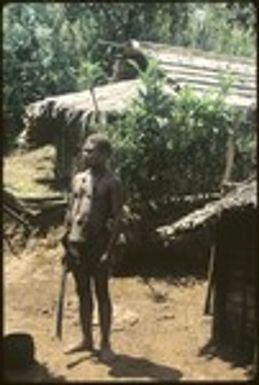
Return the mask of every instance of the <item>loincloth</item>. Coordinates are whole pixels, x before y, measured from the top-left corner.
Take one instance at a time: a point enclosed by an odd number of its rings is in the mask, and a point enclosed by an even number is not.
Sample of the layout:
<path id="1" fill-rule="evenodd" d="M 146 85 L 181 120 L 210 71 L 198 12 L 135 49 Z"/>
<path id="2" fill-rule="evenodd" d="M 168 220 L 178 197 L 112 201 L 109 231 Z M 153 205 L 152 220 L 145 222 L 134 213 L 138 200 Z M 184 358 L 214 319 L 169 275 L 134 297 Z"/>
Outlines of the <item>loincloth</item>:
<path id="1" fill-rule="evenodd" d="M 83 273 L 94 273 L 99 266 L 99 262 L 101 257 L 106 251 L 108 245 L 109 237 L 108 231 L 92 238 L 86 241 L 82 242 L 68 242 L 67 249 L 69 257 L 69 266 L 72 271 L 79 271 Z"/>

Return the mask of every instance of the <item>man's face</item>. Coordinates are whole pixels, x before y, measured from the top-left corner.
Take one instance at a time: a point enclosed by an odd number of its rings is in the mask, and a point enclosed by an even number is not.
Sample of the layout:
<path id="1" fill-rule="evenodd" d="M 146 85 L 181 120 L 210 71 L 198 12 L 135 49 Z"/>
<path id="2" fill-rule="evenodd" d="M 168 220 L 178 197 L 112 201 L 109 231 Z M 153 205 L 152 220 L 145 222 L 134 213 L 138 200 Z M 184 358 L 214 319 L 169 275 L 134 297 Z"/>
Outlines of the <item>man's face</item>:
<path id="1" fill-rule="evenodd" d="M 104 164 L 105 163 L 105 159 L 104 155 L 99 149 L 97 145 L 97 144 L 90 140 L 87 140 L 84 145 L 82 149 L 82 155 L 84 164 L 89 167 L 92 167 Z"/>

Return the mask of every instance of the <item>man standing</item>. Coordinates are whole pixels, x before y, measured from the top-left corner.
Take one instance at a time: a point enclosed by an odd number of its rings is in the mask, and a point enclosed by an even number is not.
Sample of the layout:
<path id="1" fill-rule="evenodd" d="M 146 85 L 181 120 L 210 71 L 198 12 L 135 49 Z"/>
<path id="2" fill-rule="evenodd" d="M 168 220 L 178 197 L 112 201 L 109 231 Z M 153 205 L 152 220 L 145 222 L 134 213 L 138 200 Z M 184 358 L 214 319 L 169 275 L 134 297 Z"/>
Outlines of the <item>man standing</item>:
<path id="1" fill-rule="evenodd" d="M 82 340 L 75 346 L 66 352 L 69 353 L 86 350 L 93 350 L 92 322 L 93 306 L 92 289 L 91 285 L 94 284 L 98 305 L 99 318 L 101 335 L 100 348 L 100 359 L 104 361 L 112 359 L 113 355 L 111 348 L 110 341 L 112 310 L 108 286 L 109 268 L 112 248 L 117 238 L 120 215 L 122 207 L 122 190 L 120 182 L 107 167 L 107 161 L 111 154 L 112 150 L 109 140 L 103 134 L 92 134 L 86 140 L 82 149 L 82 159 L 85 170 L 76 174 L 73 179 L 71 197 L 65 221 L 66 231 L 66 243 L 70 257 L 70 268 L 74 277 L 79 301 L 79 316 L 82 333 Z"/>

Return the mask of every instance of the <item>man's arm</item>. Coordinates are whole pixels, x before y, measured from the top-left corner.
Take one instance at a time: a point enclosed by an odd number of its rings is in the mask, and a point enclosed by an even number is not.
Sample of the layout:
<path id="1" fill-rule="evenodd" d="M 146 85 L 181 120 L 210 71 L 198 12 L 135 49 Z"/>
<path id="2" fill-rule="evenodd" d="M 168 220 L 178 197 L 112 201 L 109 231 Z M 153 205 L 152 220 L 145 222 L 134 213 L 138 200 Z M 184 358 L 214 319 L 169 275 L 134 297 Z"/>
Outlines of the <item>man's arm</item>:
<path id="1" fill-rule="evenodd" d="M 72 218 L 71 213 L 72 199 L 72 195 L 73 194 L 69 193 L 68 197 L 66 213 L 65 214 L 64 222 L 64 226 L 66 230 L 66 231 L 70 228 L 71 224 L 71 216 Z"/>
<path id="2" fill-rule="evenodd" d="M 76 174 L 72 179 L 70 188 L 67 199 L 67 207 L 64 219 L 64 226 L 65 232 L 63 237 L 63 241 L 66 237 L 70 230 L 72 222 L 72 210 L 74 198 L 74 190 L 76 183 L 78 174 Z"/>
<path id="3" fill-rule="evenodd" d="M 121 218 L 123 203 L 123 197 L 122 186 L 120 180 L 116 179 L 112 182 L 111 187 L 110 193 L 111 203 L 111 217 L 108 222 L 109 232 L 110 232 L 110 236 L 108 244 L 105 255 L 101 259 L 101 261 L 109 260 L 111 256 L 112 250 L 116 242 L 117 238 L 119 234 Z"/>

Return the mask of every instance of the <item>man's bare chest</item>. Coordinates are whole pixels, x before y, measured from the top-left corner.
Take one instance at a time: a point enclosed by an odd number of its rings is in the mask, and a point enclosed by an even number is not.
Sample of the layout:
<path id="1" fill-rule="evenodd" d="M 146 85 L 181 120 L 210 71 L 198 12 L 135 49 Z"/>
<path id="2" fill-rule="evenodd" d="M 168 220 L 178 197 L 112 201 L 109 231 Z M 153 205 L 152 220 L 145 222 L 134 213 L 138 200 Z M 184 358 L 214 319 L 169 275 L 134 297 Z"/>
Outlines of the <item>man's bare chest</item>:
<path id="1" fill-rule="evenodd" d="M 81 178 L 75 183 L 73 193 L 73 205 L 76 212 L 83 214 L 88 212 L 96 206 L 102 206 L 107 204 L 109 200 L 109 187 L 107 182 L 107 178 L 103 177 L 95 177 L 89 174 Z"/>

